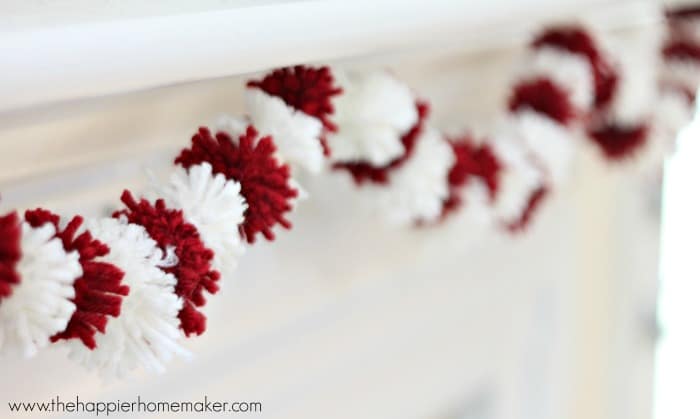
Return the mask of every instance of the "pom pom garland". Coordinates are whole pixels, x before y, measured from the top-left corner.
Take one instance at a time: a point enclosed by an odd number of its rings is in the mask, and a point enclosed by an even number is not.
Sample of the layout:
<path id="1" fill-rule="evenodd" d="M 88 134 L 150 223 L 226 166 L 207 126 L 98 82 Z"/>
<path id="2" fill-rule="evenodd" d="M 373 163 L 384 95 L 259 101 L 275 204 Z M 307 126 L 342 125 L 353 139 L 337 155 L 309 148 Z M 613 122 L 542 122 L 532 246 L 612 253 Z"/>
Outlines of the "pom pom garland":
<path id="1" fill-rule="evenodd" d="M 298 167 L 319 174 L 332 147 L 330 162 L 336 172 L 347 171 L 361 191 L 371 197 L 389 223 L 425 227 L 447 220 L 444 228 L 494 226 L 514 234 L 527 228 L 546 199 L 567 177 L 579 134 L 585 133 L 610 161 L 624 160 L 657 135 L 672 137 L 690 116 L 695 89 L 700 82 L 700 31 L 696 27 L 700 12 L 670 14 L 671 35 L 662 52 L 665 71 L 659 81 L 660 94 L 654 119 L 627 120 L 617 112 L 631 79 L 619 60 L 613 63 L 588 32 L 577 26 L 559 27 L 542 32 L 533 42 L 509 92 L 505 115 L 487 141 L 479 142 L 468 136 L 450 142 L 427 122 L 428 104 L 417 102 L 410 89 L 385 72 L 332 74 L 329 68 L 296 67 L 277 70 L 246 85 L 247 118 L 226 118 L 219 132 L 200 128 L 175 160 L 175 168 L 167 182 L 154 184 L 149 199 L 136 199 L 128 189 L 121 195 L 125 207 L 110 218 L 84 221 L 78 215 L 63 226 L 58 216 L 46 210 L 27 211 L 23 222 L 15 212 L 0 218 L 0 353 L 32 354 L 52 341 L 70 348 L 72 358 L 107 375 L 122 375 L 139 365 L 159 372 L 173 355 L 188 355 L 178 341 L 184 336 L 199 335 L 206 329 L 205 294 L 217 294 L 222 270 L 228 277 L 245 247 L 260 235 L 273 241 L 275 227 L 291 228 L 288 216 L 301 192 L 290 173 Z"/>
<path id="2" fill-rule="evenodd" d="M 96 344 L 94 336 L 96 332 L 104 333 L 108 320 L 108 316 L 115 317 L 119 316 L 123 297 L 129 294 L 129 288 L 121 284 L 124 274 L 117 266 L 98 260 L 110 252 L 108 246 L 94 239 L 88 230 L 77 234 L 83 222 L 82 217 L 77 216 L 72 219 L 62 231 L 59 225 L 59 217 L 51 212 L 41 209 L 25 212 L 25 219 L 33 227 L 37 228 L 46 223 L 52 224 L 56 230 L 56 236 L 62 241 L 64 250 L 68 252 L 77 251 L 82 269 L 82 275 L 73 283 L 75 294 L 73 301 L 76 308 L 65 330 L 51 337 L 52 342 L 64 339 L 80 339 L 85 346 L 91 349 L 95 348 Z"/>

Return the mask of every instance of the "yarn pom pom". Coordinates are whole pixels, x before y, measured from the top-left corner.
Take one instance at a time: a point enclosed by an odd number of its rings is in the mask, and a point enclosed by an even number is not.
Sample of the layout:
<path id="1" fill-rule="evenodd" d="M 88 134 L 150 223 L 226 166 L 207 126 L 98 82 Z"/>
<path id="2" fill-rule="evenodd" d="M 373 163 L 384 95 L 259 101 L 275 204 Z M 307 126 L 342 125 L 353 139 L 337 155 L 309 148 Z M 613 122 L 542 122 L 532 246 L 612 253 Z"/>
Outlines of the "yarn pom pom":
<path id="1" fill-rule="evenodd" d="M 409 88 L 385 71 L 349 73 L 334 71 L 344 93 L 336 101 L 336 119 L 338 126 L 337 132 L 328 136 L 329 145 L 333 151 L 332 158 L 333 162 L 365 162 L 375 167 L 382 167 L 401 157 L 404 152 L 401 137 L 415 125 L 418 119 L 418 114 L 412 92 Z"/>
<path id="2" fill-rule="evenodd" d="M 487 143 L 478 145 L 469 137 L 463 137 L 450 142 L 455 159 L 455 162 L 448 175 L 448 182 L 450 190 L 450 195 L 443 205 L 443 217 L 449 214 L 460 207 L 464 198 L 461 189 L 473 179 L 483 182 L 488 192 L 489 200 L 493 201 L 498 194 L 500 172 L 502 168 L 500 162 L 491 148 Z"/>
<path id="3" fill-rule="evenodd" d="M 562 49 L 571 53 L 581 55 L 587 59 L 593 72 L 593 77 L 595 89 L 594 107 L 601 108 L 609 104 L 613 97 L 618 83 L 618 76 L 613 66 L 601 53 L 592 36 L 582 28 L 573 26 L 574 27 L 557 27 L 546 30 L 537 37 L 533 42 L 533 47 L 538 48 L 546 47 Z"/>
<path id="4" fill-rule="evenodd" d="M 687 59 L 673 57 L 665 59 L 661 73 L 661 90 L 674 90 L 685 97 L 689 103 L 694 102 L 696 94 L 696 88 L 700 83 L 700 58 L 696 59 Z"/>
<path id="5" fill-rule="evenodd" d="M 515 113 L 523 109 L 534 111 L 546 116 L 563 125 L 569 124 L 576 116 L 576 110 L 569 97 L 569 93 L 549 79 L 545 78 L 538 78 L 533 80 L 520 82 L 513 89 L 512 95 L 509 100 L 509 109 Z"/>
<path id="6" fill-rule="evenodd" d="M 47 345 L 51 336 L 65 329 L 76 307 L 71 301 L 74 297 L 73 283 L 82 274 L 78 252 L 65 252 L 60 240 L 55 237 L 55 228 L 50 222 L 35 229 L 26 223 L 22 223 L 21 242 L 21 258 L 16 266 L 21 281 L 13 287 L 12 294 L 0 302 L 0 353 L 20 354 L 26 357 L 34 355 L 38 349 Z"/>
<path id="7" fill-rule="evenodd" d="M 12 288 L 20 282 L 20 276 L 17 270 L 17 265 L 21 257 L 21 227 L 19 217 L 15 211 L 11 213 L 0 217 L 0 237 L 3 237 L 0 241 L 0 304 L 3 298 L 9 297 L 12 293 Z"/>
<path id="8" fill-rule="evenodd" d="M 653 131 L 649 135 L 658 140 L 651 141 L 650 145 L 659 149 L 657 161 L 662 161 L 663 157 L 675 151 L 676 138 L 680 130 L 692 121 L 693 115 L 693 98 L 688 96 L 684 91 L 669 87 L 662 87 L 654 110 Z"/>
<path id="9" fill-rule="evenodd" d="M 548 79 L 558 86 L 565 88 L 571 101 L 575 106 L 577 110 L 587 110 L 592 107 L 595 91 L 592 71 L 588 61 L 585 57 L 555 48 L 543 46 L 527 54 L 520 72 L 522 79 L 528 79 L 538 77 Z"/>
<path id="10" fill-rule="evenodd" d="M 291 186 L 289 166 L 280 163 L 274 156 L 276 148 L 271 137 L 267 136 L 258 139 L 257 131 L 250 125 L 235 143 L 230 135 L 224 132 L 218 132 L 214 138 L 207 128 L 202 128 L 192 137 L 192 147 L 182 151 L 175 161 L 186 168 L 205 162 L 211 164 L 214 173 L 221 174 L 230 180 L 238 181 L 241 186 L 241 192 L 248 206 L 244 214 L 245 218 L 242 228 L 245 239 L 250 243 L 254 243 L 259 232 L 268 240 L 274 240 L 273 227 L 278 224 L 285 228 L 291 228 L 291 223 L 284 217 L 293 207 L 292 201 L 299 192 Z"/>
<path id="11" fill-rule="evenodd" d="M 661 52 L 666 59 L 685 60 L 694 62 L 700 61 L 700 46 L 690 40 L 680 39 L 675 39 L 665 44 Z"/>
<path id="12" fill-rule="evenodd" d="M 176 295 L 182 297 L 184 301 L 182 309 L 178 315 L 181 322 L 181 327 L 186 336 L 193 334 L 201 335 L 206 329 L 206 316 L 195 308 L 205 306 L 204 290 L 214 295 L 219 289 L 217 282 L 220 276 L 219 272 L 211 269 L 211 263 L 214 256 L 214 252 L 204 245 L 195 226 L 185 220 L 182 210 L 169 209 L 163 199 L 156 200 L 154 205 L 144 199 L 137 202 L 127 189 L 122 195 L 121 199 L 128 209 L 115 213 L 115 217 L 124 216 L 127 221 L 144 227 L 148 234 L 158 245 L 161 250 L 166 252 L 173 251 L 178 261 L 171 266 L 163 267 L 165 272 L 173 274 L 177 281 L 175 289 Z"/>
<path id="13" fill-rule="evenodd" d="M 83 218 L 75 216 L 62 231 L 59 225 L 59 216 L 43 209 L 37 209 L 25 212 L 25 220 L 33 227 L 38 227 L 46 223 L 51 223 L 56 230 L 56 236 L 62 241 L 65 252 L 77 251 L 82 269 L 82 274 L 74 283 L 75 296 L 73 300 L 76 308 L 65 330 L 51 337 L 52 342 L 64 339 L 80 339 L 85 346 L 91 349 L 95 348 L 96 344 L 94 336 L 97 331 L 104 333 L 108 322 L 108 316 L 116 317 L 120 315 L 122 300 L 124 296 L 128 295 L 129 288 L 121 284 L 124 273 L 115 266 L 98 259 L 109 253 L 109 247 L 103 243 L 93 238 L 90 232 L 86 231 L 77 234 L 83 222 Z"/>
<path id="14" fill-rule="evenodd" d="M 274 138 L 280 155 L 283 161 L 287 162 L 294 166 L 299 166 L 312 173 L 318 174 L 323 166 L 325 150 L 323 144 L 323 137 L 324 128 L 321 121 L 289 106 L 279 97 L 269 95 L 258 89 L 246 89 L 246 106 L 251 123 L 264 135 L 269 135 Z"/>
<path id="15" fill-rule="evenodd" d="M 334 85 L 334 79 L 330 68 L 324 66 L 316 68 L 298 65 L 293 67 L 282 68 L 273 71 L 260 80 L 252 80 L 248 82 L 248 88 L 258 88 L 270 95 L 281 98 L 287 105 L 319 120 L 326 131 L 335 132 L 337 128 L 330 118 L 334 111 L 333 97 L 342 93 L 342 89 Z M 326 156 L 331 154 L 324 137 L 319 138 Z"/>
<path id="16" fill-rule="evenodd" d="M 98 369 L 104 377 L 122 376 L 127 372 L 139 366 L 158 372 L 164 371 L 164 365 L 174 354 L 188 355 L 178 342 L 182 335 L 178 328 L 180 322 L 177 316 L 182 306 L 182 300 L 174 293 L 176 278 L 160 268 L 169 264 L 157 243 L 150 238 L 143 227 L 135 224 L 129 224 L 123 219 L 104 218 L 97 220 L 87 220 L 87 227 L 96 239 L 108 245 L 111 251 L 103 257 L 103 261 L 121 267 L 125 273 L 123 281 L 131 291 L 123 302 L 120 316 L 109 320 L 104 334 L 95 334 L 96 348 L 92 350 L 74 340 L 70 340 L 66 343 L 71 349 L 71 357 L 90 369 Z"/>
<path id="17" fill-rule="evenodd" d="M 239 229 L 243 222 L 247 205 L 241 193 L 241 184 L 233 180 L 229 180 L 222 174 L 214 174 L 211 164 L 206 162 L 192 166 L 188 169 L 177 167 L 171 176 L 169 183 L 161 187 L 156 187 L 157 194 L 164 199 L 168 207 L 181 209 L 187 221 L 195 226 L 206 246 L 214 251 L 213 267 L 220 272 L 230 272 L 236 267 L 238 258 L 244 253 L 244 247 L 239 233 Z"/>
<path id="18" fill-rule="evenodd" d="M 334 131 L 337 127 L 329 120 L 334 111 L 332 101 L 333 97 L 342 93 L 342 89 L 334 85 L 334 80 L 330 68 L 326 67 L 315 68 L 298 65 L 297 66 L 278 69 L 267 75 L 261 80 L 253 80 L 248 82 L 248 86 L 258 88 L 273 96 L 279 97 L 288 105 L 320 120 L 326 129 Z"/>
<path id="19" fill-rule="evenodd" d="M 392 171 L 389 186 L 377 185 L 373 189 L 382 211 L 389 223 L 396 225 L 411 225 L 417 223 L 431 223 L 439 219 L 442 213 L 443 203 L 449 197 L 448 174 L 454 163 L 455 158 L 447 141 L 435 129 L 429 128 L 423 131 L 417 139 L 412 158 L 406 161 L 399 169 Z"/>
<path id="20" fill-rule="evenodd" d="M 498 136 L 509 138 L 522 144 L 532 160 L 537 164 L 538 168 L 548 175 L 548 181 L 556 185 L 562 184 L 568 177 L 571 166 L 571 161 L 574 155 L 576 144 L 572 131 L 539 113 L 528 110 L 523 110 L 505 119 Z"/>
<path id="21" fill-rule="evenodd" d="M 631 126 L 626 126 L 612 123 L 590 129 L 588 133 L 592 141 L 599 146 L 605 157 L 611 160 L 621 160 L 631 156 L 645 145 L 649 132 L 649 128 L 646 124 L 642 124 Z"/>
<path id="22" fill-rule="evenodd" d="M 429 107 L 427 103 L 418 101 L 415 105 L 418 116 L 418 120 L 409 131 L 404 134 L 401 138 L 401 142 L 403 147 L 403 153 L 400 157 L 381 167 L 376 167 L 366 162 L 357 162 L 337 163 L 333 167 L 338 170 L 347 170 L 351 175 L 357 185 L 361 185 L 366 182 L 378 184 L 388 184 L 390 173 L 398 169 L 411 158 L 418 138 L 422 135 L 429 112 Z"/>

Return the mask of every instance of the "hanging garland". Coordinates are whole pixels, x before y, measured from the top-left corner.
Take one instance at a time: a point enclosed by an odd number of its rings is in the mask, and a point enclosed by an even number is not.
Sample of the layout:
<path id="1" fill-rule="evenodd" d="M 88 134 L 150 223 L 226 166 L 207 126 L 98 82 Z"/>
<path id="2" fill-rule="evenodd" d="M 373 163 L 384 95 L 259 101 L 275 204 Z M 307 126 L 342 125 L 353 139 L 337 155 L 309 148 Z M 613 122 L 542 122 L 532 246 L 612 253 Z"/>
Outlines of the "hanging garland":
<path id="1" fill-rule="evenodd" d="M 663 74 L 659 81 L 659 106 L 653 118 L 620 122 L 613 106 L 626 73 L 584 28 L 572 25 L 548 29 L 534 39 L 517 71 L 497 128 L 485 139 L 468 133 L 449 139 L 429 123 L 429 105 L 387 72 L 352 73 L 330 68 L 298 66 L 276 70 L 260 79 L 246 83 L 246 117 L 222 117 L 214 130 L 202 127 L 193 135 L 191 145 L 178 153 L 171 176 L 163 182 L 156 180 L 143 198 L 126 189 L 121 196 L 123 207 L 108 218 L 64 220 L 43 208 L 0 216 L 0 353 L 30 356 L 51 343 L 69 346 L 71 358 L 106 375 L 122 375 L 139 366 L 159 372 L 173 356 L 188 356 L 180 340 L 206 331 L 205 302 L 217 293 L 224 278 L 230 278 L 247 245 L 253 245 L 260 236 L 274 241 L 276 228 L 292 228 L 288 217 L 303 191 L 293 177 L 300 172 L 351 177 L 359 194 L 369 194 L 378 211 L 391 223 L 421 228 L 472 215 L 470 210 L 479 209 L 496 229 L 514 233 L 526 229 L 549 194 L 566 180 L 578 138 L 587 138 L 611 162 L 629 158 L 656 135 L 667 141 L 689 120 L 696 86 L 700 83 L 700 12 L 687 9 L 669 14 L 671 29 L 663 51 Z"/>

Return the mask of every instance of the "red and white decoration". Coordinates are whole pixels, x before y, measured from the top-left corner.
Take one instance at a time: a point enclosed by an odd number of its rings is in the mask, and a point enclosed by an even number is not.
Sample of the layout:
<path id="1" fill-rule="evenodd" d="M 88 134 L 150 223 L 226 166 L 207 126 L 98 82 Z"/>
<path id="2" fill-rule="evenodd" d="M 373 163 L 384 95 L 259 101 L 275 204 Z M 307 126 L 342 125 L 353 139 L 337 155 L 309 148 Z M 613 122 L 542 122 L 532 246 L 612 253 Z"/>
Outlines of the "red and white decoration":
<path id="1" fill-rule="evenodd" d="M 0 348 L 3 353 L 18 353 L 28 356 L 52 342 L 68 345 L 71 358 L 108 376 L 120 376 L 137 367 L 163 372 L 165 363 L 175 355 L 189 356 L 181 343 L 181 338 L 204 333 L 207 319 L 203 311 L 207 295 L 218 292 L 222 272 L 230 275 L 246 243 L 253 243 L 259 234 L 271 240 L 275 225 L 292 226 L 285 218 L 297 193 L 290 185 L 290 167 L 280 162 L 271 136 L 260 138 L 253 126 L 235 135 L 201 128 L 192 138 L 192 146 L 183 150 L 175 160 L 176 166 L 170 180 L 160 185 L 155 180 L 152 192 L 156 199 L 135 198 L 127 189 L 121 198 L 124 208 L 109 218 L 84 220 L 77 216 L 64 225 L 58 216 L 42 209 L 27 211 L 23 220 L 15 213 L 0 217 L 0 277 Z"/>
<path id="2" fill-rule="evenodd" d="M 32 356 L 41 348 L 49 344 L 51 337 L 65 331 L 76 309 L 74 301 L 75 293 L 73 284 L 82 272 L 78 251 L 67 251 L 56 234 L 56 228 L 50 221 L 34 227 L 28 221 L 21 221 L 16 212 L 3 217 L 0 222 L 2 230 L 2 270 L 3 294 L 0 304 L 0 350 L 5 353 L 27 356 Z"/>
<path id="3" fill-rule="evenodd" d="M 330 118 L 334 111 L 332 100 L 343 91 L 335 85 L 333 75 L 328 67 L 317 68 L 297 66 L 292 68 L 286 68 L 275 70 L 260 80 L 251 80 L 248 84 L 246 92 L 246 103 L 250 121 L 262 135 L 271 135 L 275 140 L 281 156 L 293 167 L 300 167 L 314 174 L 319 174 L 324 165 L 324 158 L 330 154 L 327 142 L 327 135 L 336 131 L 337 127 Z"/>
<path id="4" fill-rule="evenodd" d="M 408 132 L 418 121 L 419 113 L 415 105 L 416 100 L 411 90 L 387 72 L 345 72 L 340 69 L 333 69 L 333 75 L 342 89 L 342 93 L 334 101 L 335 108 L 334 117 L 338 129 L 327 137 L 329 147 L 332 151 L 331 160 L 335 163 L 348 163 L 364 161 L 375 167 L 382 167 L 401 157 L 406 151 L 402 139 L 403 134 Z"/>
<path id="5" fill-rule="evenodd" d="M 663 45 L 659 83 L 660 94 L 658 100 L 654 122 L 662 145 L 667 152 L 673 150 L 675 137 L 680 129 L 689 122 L 694 112 L 697 86 L 700 85 L 700 7 L 695 6 L 671 11 L 667 14 L 669 31 Z"/>
<path id="6" fill-rule="evenodd" d="M 671 29 L 663 51 L 663 69 L 658 88 L 658 107 L 653 117 L 647 109 L 624 113 L 624 86 L 635 86 L 629 79 L 635 75 L 583 27 L 572 25 L 547 29 L 536 37 L 520 61 L 500 121 L 490 135 L 480 137 L 467 133 L 449 138 L 430 124 L 428 104 L 387 71 L 362 73 L 303 66 L 279 69 L 246 85 L 246 117 L 222 117 L 215 130 L 201 128 L 193 135 L 191 145 L 178 153 L 171 176 L 163 180 L 155 179 L 143 198 L 126 189 L 121 196 L 123 207 L 107 218 L 83 220 L 80 216 L 66 219 L 42 209 L 0 216 L 0 353 L 30 356 L 52 343 L 68 346 L 71 358 L 106 375 L 122 375 L 137 367 L 161 371 L 173 356 L 190 356 L 180 341 L 206 331 L 205 305 L 233 275 L 239 258 L 260 236 L 273 241 L 277 228 L 292 228 L 288 217 L 302 192 L 292 176 L 298 173 L 351 177 L 360 195 L 368 196 L 388 223 L 419 228 L 476 224 L 499 231 L 518 232 L 526 228 L 547 196 L 566 182 L 578 144 L 591 144 L 609 161 L 627 160 L 658 137 L 667 144 L 689 118 L 700 77 L 700 11 L 682 10 L 669 14 Z"/>

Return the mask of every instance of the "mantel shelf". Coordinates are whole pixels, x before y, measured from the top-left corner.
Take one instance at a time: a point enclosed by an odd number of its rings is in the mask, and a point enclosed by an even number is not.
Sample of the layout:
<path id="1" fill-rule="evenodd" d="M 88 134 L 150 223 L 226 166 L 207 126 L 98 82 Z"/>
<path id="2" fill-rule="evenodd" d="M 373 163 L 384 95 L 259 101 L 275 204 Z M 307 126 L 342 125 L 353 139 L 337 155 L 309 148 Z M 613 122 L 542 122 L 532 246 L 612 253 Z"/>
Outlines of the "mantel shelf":
<path id="1" fill-rule="evenodd" d="M 116 94 L 185 82 L 247 73 L 281 65 L 374 56 L 391 52 L 413 50 L 451 50 L 466 51 L 510 44 L 524 39 L 523 32 L 531 30 L 546 21 L 579 18 L 614 27 L 644 24 L 655 18 L 659 3 L 649 0 L 625 0 L 613 2 L 601 0 L 502 0 L 478 1 L 430 0 L 379 1 L 375 0 L 279 1 L 250 2 L 246 0 L 228 1 L 213 7 L 214 2 L 205 1 L 199 10 L 168 10 L 159 16 L 143 4 L 141 14 L 138 9 L 122 11 L 109 19 L 93 5 L 93 19 L 88 11 L 69 18 L 70 14 L 62 10 L 50 24 L 23 19 L 20 12 L 0 18 L 0 64 L 4 74 L 0 82 L 0 112 L 65 101 Z M 136 3 L 125 2 L 136 9 Z"/>

